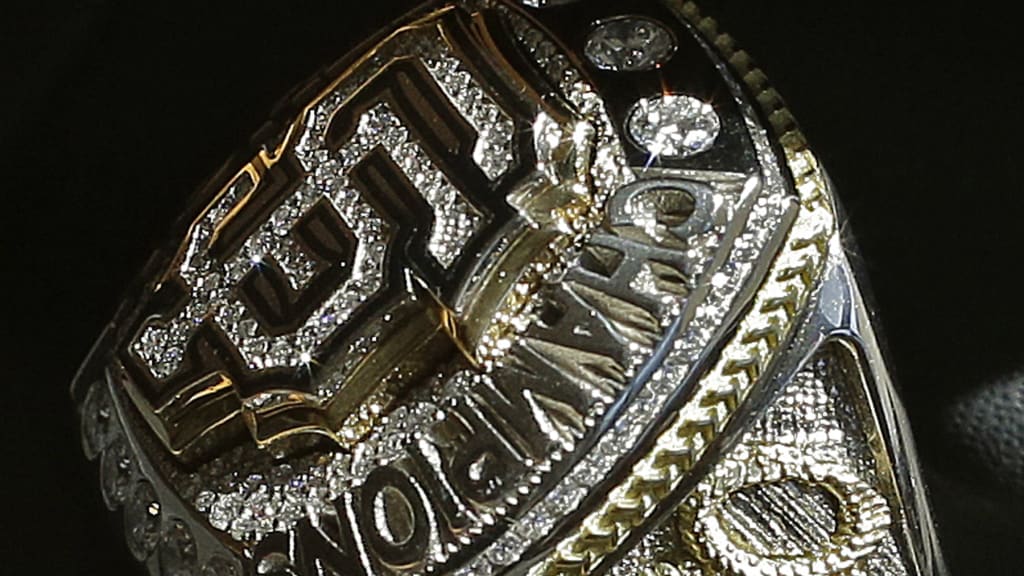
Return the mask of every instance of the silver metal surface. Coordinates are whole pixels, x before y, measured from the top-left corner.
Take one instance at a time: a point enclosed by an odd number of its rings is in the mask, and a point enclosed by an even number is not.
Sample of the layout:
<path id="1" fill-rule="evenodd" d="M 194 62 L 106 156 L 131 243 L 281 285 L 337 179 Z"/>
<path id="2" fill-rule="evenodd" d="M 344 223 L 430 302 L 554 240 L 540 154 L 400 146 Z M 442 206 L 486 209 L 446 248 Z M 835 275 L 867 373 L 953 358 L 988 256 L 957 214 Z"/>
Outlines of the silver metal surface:
<path id="1" fill-rule="evenodd" d="M 99 463 L 106 505 L 122 512 L 129 549 L 154 574 L 490 574 L 747 575 L 837 574 L 938 575 L 944 572 L 907 424 L 883 361 L 871 314 L 852 268 L 836 195 L 785 107 L 757 69 L 688 2 L 555 2 L 434 1 L 401 18 L 305 93 L 282 136 L 212 189 L 177 246 L 169 247 L 98 343 L 76 381 L 86 456 Z"/>

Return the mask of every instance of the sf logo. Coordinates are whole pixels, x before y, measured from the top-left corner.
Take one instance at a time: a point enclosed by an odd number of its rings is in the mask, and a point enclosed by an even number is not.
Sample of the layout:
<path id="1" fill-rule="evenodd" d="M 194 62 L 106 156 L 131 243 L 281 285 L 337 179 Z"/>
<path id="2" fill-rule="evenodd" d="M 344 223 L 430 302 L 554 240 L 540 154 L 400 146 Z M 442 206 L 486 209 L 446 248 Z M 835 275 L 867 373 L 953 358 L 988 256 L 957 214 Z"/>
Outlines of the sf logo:
<path id="1" fill-rule="evenodd" d="M 531 273 L 547 247 L 576 232 L 566 215 L 587 213 L 591 125 L 516 74 L 493 75 L 486 70 L 514 70 L 485 23 L 445 11 L 399 30 L 372 50 L 378 58 L 363 60 L 344 72 L 306 107 L 276 151 L 262 153 L 242 169 L 195 221 L 122 354 L 128 392 L 168 451 L 182 458 L 202 457 L 247 435 L 259 445 L 286 448 L 308 434 L 324 435 L 345 446 L 359 440 L 408 387 L 418 384 L 453 362 L 481 366 L 513 303 L 529 286 Z"/>

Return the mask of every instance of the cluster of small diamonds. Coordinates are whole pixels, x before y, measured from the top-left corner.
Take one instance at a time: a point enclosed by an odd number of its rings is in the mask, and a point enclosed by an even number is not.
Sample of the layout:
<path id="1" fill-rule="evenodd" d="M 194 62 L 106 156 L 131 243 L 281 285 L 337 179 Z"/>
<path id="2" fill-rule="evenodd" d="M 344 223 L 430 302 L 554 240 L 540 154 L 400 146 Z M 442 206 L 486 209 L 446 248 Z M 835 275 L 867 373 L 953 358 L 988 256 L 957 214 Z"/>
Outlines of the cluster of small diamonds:
<path id="1" fill-rule="evenodd" d="M 663 402 L 685 375 L 690 363 L 711 339 L 724 316 L 780 218 L 783 206 L 776 193 L 767 193 L 758 198 L 745 230 L 734 244 L 726 264 L 708 279 L 718 288 L 695 312 L 694 319 L 677 343 L 686 353 L 681 363 L 677 353 L 675 369 L 659 373 L 622 416 L 623 426 L 605 434 L 593 453 L 575 467 L 570 474 L 540 504 L 526 513 L 484 553 L 459 570 L 462 574 L 490 574 L 496 567 L 513 562 L 560 517 L 577 505 L 608 468 L 642 432 L 652 416 L 648 407 L 654 402 Z M 298 517 L 300 509 L 307 512 L 322 508 L 352 485 L 357 484 L 371 465 L 399 457 L 401 445 L 408 440 L 407 430 L 395 427 L 396 418 L 387 418 L 379 429 L 357 447 L 353 457 L 339 455 L 325 465 L 314 465 L 306 472 L 289 474 L 290 480 L 276 484 L 266 479 L 254 478 L 235 483 L 230 490 L 201 492 L 196 505 L 208 514 L 214 526 L 221 527 L 239 540 L 256 540 L 270 531 L 287 529 Z M 561 87 L 566 98 L 601 126 L 593 177 L 601 199 L 636 177 L 626 164 L 618 139 L 600 98 L 550 42 L 524 20 L 514 17 L 521 40 Z M 296 154 L 321 178 L 343 179 L 343 169 L 327 167 L 338 160 L 322 153 L 322 129 L 352 89 L 342 86 L 311 111 Z M 695 265 L 695 275 L 703 277 L 708 255 L 717 250 L 721 229 L 692 239 L 689 258 Z M 442 69 L 457 70 L 447 59 L 435 56 L 428 68 L 442 86 L 452 86 L 454 81 L 442 80 Z M 486 174 L 503 161 L 500 152 L 492 156 L 489 164 L 477 160 Z M 389 119 L 383 114 L 383 122 L 372 125 L 387 133 Z M 470 104 L 458 104 L 462 113 L 468 117 Z M 403 134 L 389 133 L 401 146 Z M 767 143 L 761 151 L 772 161 Z M 773 181 L 772 174 L 763 174 L 764 180 Z M 458 93 L 445 91 L 455 100 Z M 522 486 L 533 491 L 533 485 Z"/>
<path id="2" fill-rule="evenodd" d="M 213 525 L 226 531 L 238 540 L 254 541 L 275 530 L 284 530 L 294 522 L 296 510 L 319 510 L 342 494 L 345 489 L 360 482 L 370 468 L 398 457 L 409 436 L 411 423 L 419 423 L 424 431 L 434 413 L 427 407 L 405 409 L 399 406 L 368 438 L 357 445 L 352 456 L 337 456 L 324 465 L 313 465 L 304 472 L 294 472 L 294 487 L 288 482 L 276 485 L 265 478 L 250 478 L 232 482 L 226 489 L 202 491 L 197 498 L 197 506 L 209 516 Z M 565 96 L 589 119 L 602 127 L 597 146 L 593 175 L 602 202 L 613 191 L 634 178 L 632 172 L 626 165 L 622 149 L 602 101 L 562 56 L 552 73 L 564 79 Z M 300 137 L 296 153 L 307 168 L 322 178 L 344 181 L 345 166 L 358 160 L 372 144 L 364 144 L 362 149 L 342 149 L 335 158 L 323 153 L 323 135 L 331 117 L 353 90 L 350 83 L 338 87 L 311 110 L 306 120 L 306 130 Z M 481 89 L 466 91 L 468 74 L 455 59 L 444 52 L 439 39 L 429 36 L 409 43 L 421 47 L 431 46 L 426 59 L 427 68 L 470 124 L 489 122 L 497 108 Z M 512 160 L 509 145 L 500 141 L 511 136 L 512 122 L 501 111 L 497 124 L 481 132 L 476 149 L 486 151 L 482 158 L 473 157 L 486 175 L 494 174 Z M 393 156 L 396 162 L 410 162 L 407 157 L 415 157 L 418 147 L 412 148 L 403 129 L 383 106 L 370 110 L 378 115 L 360 122 L 356 132 L 373 130 L 389 150 L 403 150 Z M 329 397 L 333 388 L 326 384 L 319 392 L 323 398 Z M 355 352 L 365 351 L 371 342 L 353 344 Z M 528 483 L 521 487 L 532 491 L 536 486 Z M 381 54 L 381 62 L 393 55 Z M 333 162 L 341 165 L 327 169 Z M 353 142 L 368 141 L 357 137 Z M 370 77 L 372 70 L 362 73 Z"/>
<path id="3" fill-rule="evenodd" d="M 100 381 L 90 385 L 80 411 L 82 440 L 85 453 L 90 460 L 99 459 L 102 493 L 105 504 L 112 511 L 122 508 L 126 540 L 130 552 L 139 562 L 154 559 L 162 574 L 196 574 L 202 576 L 238 576 L 242 573 L 235 561 L 222 554 L 210 554 L 201 562 L 192 532 L 188 524 L 175 517 L 158 495 L 154 485 L 155 479 L 147 476 L 137 450 L 133 449 L 124 428 L 106 382 Z"/>
<path id="4" fill-rule="evenodd" d="M 250 174 L 242 172 L 195 226 L 179 273 L 190 288 L 191 298 L 184 310 L 166 323 L 153 322 L 146 326 L 131 347 L 157 378 L 167 378 L 180 366 L 188 340 L 198 326 L 211 314 L 253 369 L 307 365 L 321 343 L 346 320 L 359 305 L 381 287 L 387 228 L 383 220 L 347 183 L 347 172 L 377 146 L 386 150 L 431 207 L 434 219 L 426 250 L 444 267 L 450 267 L 483 222 L 482 213 L 465 199 L 416 142 L 386 104 L 380 103 L 360 117 L 355 136 L 336 153 L 327 152 L 323 136 L 334 112 L 354 89 L 348 84 L 323 101 L 307 118 L 307 129 L 295 151 L 309 173 L 303 185 L 283 203 L 224 266 L 216 265 L 206 252 L 217 225 L 254 186 Z M 243 303 L 230 292 L 248 274 L 273 258 L 294 289 L 301 289 L 317 274 L 319 266 L 289 236 L 296 223 L 316 202 L 329 200 L 359 240 L 350 276 L 295 334 L 276 337 L 265 336 Z M 425 60 L 428 70 L 464 117 L 479 132 L 473 158 L 490 179 L 505 173 L 512 162 L 513 123 L 434 36 L 418 42 L 409 41 L 413 47 L 434 46 L 432 56 Z"/>
<path id="5" fill-rule="evenodd" d="M 446 95 L 460 113 L 476 131 L 478 135 L 473 152 L 473 159 L 485 174 L 492 180 L 506 173 L 513 161 L 512 145 L 513 141 L 514 123 L 508 116 L 473 79 L 460 60 L 449 54 L 443 47 L 436 44 L 427 44 L 435 49 L 431 56 L 422 59 L 425 66 Z"/>
<path id="6" fill-rule="evenodd" d="M 774 231 L 778 229 L 786 204 L 784 185 L 765 133 L 751 121 L 749 125 L 764 171 L 762 175 L 764 187 L 749 215 L 746 227 L 731 247 L 726 263 L 707 280 L 716 288 L 696 308 L 692 321 L 676 338 L 673 350 L 661 368 L 641 390 L 638 396 L 617 420 L 618 424 L 607 431 L 591 451 L 575 465 L 565 477 L 532 508 L 525 512 L 488 549 L 461 568 L 458 574 L 491 574 L 497 565 L 506 565 L 519 559 L 529 546 L 550 532 L 557 520 L 578 507 L 590 491 L 637 440 L 657 413 L 650 407 L 661 405 L 684 379 L 700 353 L 712 340 L 743 284 L 748 278 Z M 541 65 L 545 63 L 554 78 L 574 78 L 563 71 L 568 68 L 567 59 L 534 27 L 518 15 L 509 15 L 518 39 Z M 579 82 L 565 87 L 572 101 L 588 102 L 588 90 L 571 97 Z"/>
<path id="7" fill-rule="evenodd" d="M 603 70 L 622 71 L 628 72 L 654 69 L 664 64 L 677 49 L 672 33 L 662 24 L 654 20 L 636 16 L 624 16 L 600 22 L 591 31 L 584 46 L 584 54 L 593 65 Z"/>
<path id="8" fill-rule="evenodd" d="M 388 151 L 392 159 L 405 173 L 432 209 L 434 221 L 427 244 L 428 251 L 444 268 L 450 266 L 461 252 L 462 247 L 479 230 L 483 219 L 481 213 L 466 200 L 458 190 L 432 161 L 420 145 L 411 139 L 407 130 L 385 103 L 379 103 L 360 117 L 356 136 L 338 153 L 342 163 L 342 171 L 346 172 L 367 154 L 378 146 Z"/>
<path id="9" fill-rule="evenodd" d="M 539 30 L 518 14 L 506 11 L 514 33 L 524 49 L 558 87 L 561 93 L 580 115 L 595 123 L 598 134 L 594 159 L 591 171 L 594 186 L 595 208 L 601 208 L 609 196 L 624 185 L 633 181 L 635 177 L 625 160 L 625 155 L 618 137 L 618 133 L 605 107 L 604 101 L 591 85 L 583 80 L 580 73 L 563 53 Z"/>
<path id="10" fill-rule="evenodd" d="M 194 331 L 203 320 L 207 312 L 206 302 L 211 299 L 222 299 L 225 295 L 221 274 L 206 256 L 205 250 L 213 236 L 216 225 L 228 214 L 233 206 L 253 189 L 253 181 L 249 173 L 242 173 L 228 186 L 225 191 L 204 214 L 191 232 L 188 246 L 179 269 L 180 276 L 191 289 L 189 303 L 176 317 L 165 324 L 152 323 L 146 326 L 132 345 L 132 349 L 149 367 L 154 376 L 165 379 L 177 369 L 184 357 L 185 346 Z"/>
<path id="11" fill-rule="evenodd" d="M 319 345 L 347 320 L 354 310 L 381 287 L 383 279 L 386 224 L 355 190 L 343 185 L 343 165 L 334 162 L 331 181 L 335 186 L 325 190 L 323 179 L 313 175 L 276 210 L 256 234 L 247 239 L 239 253 L 225 265 L 216 264 L 205 251 L 213 232 L 205 217 L 194 230 L 187 254 L 179 268 L 180 275 L 191 287 L 191 298 L 182 311 L 168 323 L 149 322 L 133 345 L 133 350 L 149 365 L 155 377 L 165 378 L 171 375 L 181 363 L 185 346 L 198 326 L 211 317 L 234 343 L 251 369 L 308 365 Z M 350 276 L 295 333 L 276 337 L 263 334 L 256 319 L 232 290 L 251 269 L 262 267 L 268 254 L 288 252 L 287 244 L 281 242 L 305 213 L 322 198 L 329 201 L 353 232 L 358 241 Z M 237 199 L 237 191 L 252 188 L 250 176 L 244 171 L 238 178 L 243 184 L 229 185 L 229 192 L 212 213 L 216 215 L 226 212 L 228 199 Z M 295 285 L 302 281 L 300 276 L 291 275 L 291 282 Z M 375 118 L 359 124 L 371 124 Z"/>
<path id="12" fill-rule="evenodd" d="M 332 116 L 364 79 L 373 76 L 373 68 L 334 89 L 308 115 L 295 153 L 310 174 L 300 192 L 272 215 L 267 225 L 277 224 L 249 240 L 229 264 L 237 280 L 272 251 L 261 248 L 279 245 L 299 214 L 312 205 L 302 204 L 302 190 L 323 190 L 360 240 L 356 261 L 365 253 L 383 256 L 385 225 L 373 212 L 349 219 L 350 210 L 367 206 L 360 201 L 358 193 L 347 186 L 347 171 L 378 145 L 403 169 L 435 213 L 427 248 L 443 267 L 451 265 L 465 244 L 483 223 L 482 215 L 463 198 L 385 104 L 376 105 L 360 117 L 354 138 L 335 153 L 327 153 L 324 137 Z M 275 483 L 260 474 L 230 482 L 225 490 L 199 492 L 196 506 L 210 518 L 211 524 L 240 540 L 258 540 L 273 530 L 285 530 L 310 510 L 321 509 L 368 473 L 369 463 L 379 464 L 399 455 L 410 425 L 426 422 L 433 413 L 427 406 L 399 407 L 368 438 L 357 446 L 352 457 L 338 455 L 325 465 L 310 466 L 305 472 L 292 471 L 286 481 Z M 427 68 L 457 109 L 479 133 L 473 159 L 490 179 L 501 175 L 512 164 L 513 123 L 448 51 L 434 34 L 399 42 L 397 51 L 430 47 Z M 331 330 L 345 320 L 331 299 L 306 324 L 313 329 Z M 328 372 L 342 374 L 374 345 L 377 336 L 372 335 L 353 341 L 342 364 Z M 343 285 L 335 296 L 374 292 L 380 277 L 358 274 L 355 266 L 353 276 L 363 278 L 359 285 Z M 261 335 L 255 322 L 246 324 L 240 349 L 249 346 L 262 350 L 270 339 Z M 308 344 L 322 333 L 301 328 L 296 336 L 299 358 L 307 361 L 313 347 Z M 326 400 L 336 392 L 338 381 L 328 376 L 318 381 L 317 395 Z M 208 219 L 213 223 L 219 221 L 240 195 L 223 198 L 226 208 Z M 367 227 L 381 233 L 376 242 L 364 242 L 360 235 Z M 239 322 L 232 317 L 226 331 Z M 380 61 L 396 54 L 381 54 Z M 244 309 L 228 309 L 243 314 Z M 284 352 L 290 347 L 278 346 Z"/>
<path id="13" fill-rule="evenodd" d="M 357 445 L 351 454 L 335 453 L 326 463 L 306 466 L 283 464 L 272 468 L 268 474 L 254 473 L 230 480 L 224 488 L 217 490 L 205 489 L 198 492 L 194 502 L 197 510 L 206 515 L 214 528 L 224 531 L 239 541 L 258 541 L 271 532 L 288 530 L 300 519 L 318 514 L 329 507 L 330 503 L 361 483 L 374 468 L 397 461 L 404 453 L 415 432 L 428 429 L 439 418 L 440 408 L 428 402 L 414 402 L 399 407 L 383 418 L 368 438 Z"/>
<path id="14" fill-rule="evenodd" d="M 202 492 L 194 503 L 198 511 L 209 514 L 210 524 L 216 529 L 227 532 L 237 539 L 250 535 L 261 537 L 279 528 L 284 529 L 307 515 L 307 498 L 301 482 L 293 480 L 294 484 L 271 487 L 262 482 L 262 478 L 256 477 L 251 479 L 255 488 L 247 493 L 241 490 L 234 492 L 215 496 L 210 492 Z"/>

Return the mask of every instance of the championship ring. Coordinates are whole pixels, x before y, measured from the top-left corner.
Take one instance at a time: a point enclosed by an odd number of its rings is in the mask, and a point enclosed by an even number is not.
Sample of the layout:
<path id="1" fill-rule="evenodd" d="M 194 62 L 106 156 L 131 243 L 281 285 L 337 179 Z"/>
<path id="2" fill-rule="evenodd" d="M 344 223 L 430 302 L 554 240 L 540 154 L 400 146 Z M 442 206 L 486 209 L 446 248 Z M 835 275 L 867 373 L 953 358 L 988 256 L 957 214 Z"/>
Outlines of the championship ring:
<path id="1" fill-rule="evenodd" d="M 230 163 L 196 195 L 172 246 L 156 254 L 87 359 L 73 386 L 86 456 L 98 462 L 104 502 L 122 518 L 129 550 L 154 575 L 242 576 L 553 575 L 680 576 L 940 575 L 944 571 L 905 418 L 887 373 L 842 230 L 843 217 L 827 176 L 766 74 L 691 2 L 680 0 L 434 0 L 396 18 L 291 95 L 245 159 Z"/>

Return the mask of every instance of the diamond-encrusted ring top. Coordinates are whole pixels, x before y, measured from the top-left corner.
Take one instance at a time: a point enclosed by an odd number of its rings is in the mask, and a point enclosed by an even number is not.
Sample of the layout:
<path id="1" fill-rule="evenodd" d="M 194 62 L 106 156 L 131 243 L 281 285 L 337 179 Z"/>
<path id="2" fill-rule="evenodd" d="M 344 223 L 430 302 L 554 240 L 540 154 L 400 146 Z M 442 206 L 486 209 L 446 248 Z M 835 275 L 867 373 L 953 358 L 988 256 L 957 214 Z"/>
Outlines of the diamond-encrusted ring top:
<path id="1" fill-rule="evenodd" d="M 928 526 L 927 515 L 905 492 L 916 478 L 898 466 L 906 439 L 885 420 L 891 395 L 839 236 L 835 200 L 816 158 L 759 72 L 687 2 L 432 0 L 372 34 L 345 36 L 355 49 L 295 93 L 261 149 L 200 192 L 205 200 L 174 243 L 162 250 L 75 382 L 85 455 L 98 461 L 104 503 L 122 516 L 128 551 L 154 574 L 246 575 L 615 574 L 776 576 L 831 573 L 926 574 L 927 550 L 913 526 Z"/>

